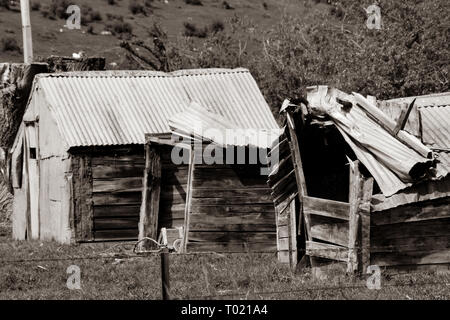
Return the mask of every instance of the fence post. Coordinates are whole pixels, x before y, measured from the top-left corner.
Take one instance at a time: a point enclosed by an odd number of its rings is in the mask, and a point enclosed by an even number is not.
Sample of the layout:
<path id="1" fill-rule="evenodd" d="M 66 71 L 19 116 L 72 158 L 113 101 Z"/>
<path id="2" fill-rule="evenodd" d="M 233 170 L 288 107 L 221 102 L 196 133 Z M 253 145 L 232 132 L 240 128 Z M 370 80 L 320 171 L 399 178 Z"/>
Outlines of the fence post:
<path id="1" fill-rule="evenodd" d="M 169 263 L 169 249 L 167 248 L 163 248 L 160 254 L 161 260 L 161 269 L 162 291 L 162 299 L 165 300 L 170 300 L 170 284 Z"/>

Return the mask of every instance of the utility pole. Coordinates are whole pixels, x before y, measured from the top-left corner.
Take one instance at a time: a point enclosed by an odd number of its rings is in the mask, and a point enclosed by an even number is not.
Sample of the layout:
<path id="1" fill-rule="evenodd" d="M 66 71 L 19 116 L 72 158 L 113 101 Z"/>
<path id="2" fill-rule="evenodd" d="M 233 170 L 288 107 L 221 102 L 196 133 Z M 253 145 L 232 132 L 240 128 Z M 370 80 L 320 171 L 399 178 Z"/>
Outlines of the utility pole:
<path id="1" fill-rule="evenodd" d="M 23 35 L 24 62 L 24 63 L 29 64 L 33 63 L 33 58 L 32 37 L 31 24 L 30 13 L 30 9 L 29 0 L 20 0 L 21 8 L 22 27 Z"/>

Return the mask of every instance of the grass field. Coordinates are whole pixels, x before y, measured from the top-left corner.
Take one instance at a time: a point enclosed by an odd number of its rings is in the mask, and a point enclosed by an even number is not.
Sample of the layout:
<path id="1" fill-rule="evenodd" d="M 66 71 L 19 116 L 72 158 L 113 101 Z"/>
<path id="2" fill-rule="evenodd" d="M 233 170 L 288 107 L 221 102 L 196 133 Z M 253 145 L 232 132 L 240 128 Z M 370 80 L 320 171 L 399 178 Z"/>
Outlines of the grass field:
<path id="1" fill-rule="evenodd" d="M 34 53 L 37 58 L 52 55 L 60 55 L 69 56 L 82 50 L 91 56 L 104 56 L 107 60 L 107 68 L 111 69 L 126 67 L 124 56 L 125 52 L 119 45 L 120 39 L 115 35 L 101 35 L 109 21 L 108 14 L 122 17 L 124 22 L 129 23 L 132 27 L 132 37 L 138 39 L 145 39 L 149 36 L 147 30 L 155 22 L 159 23 L 167 33 L 169 40 L 173 41 L 183 35 L 184 23 L 188 22 L 202 28 L 209 26 L 215 22 L 226 23 L 230 19 L 236 16 L 254 24 L 263 30 L 268 29 L 280 21 L 285 14 L 294 16 L 303 15 L 310 10 L 319 10 L 327 6 L 323 4 L 316 5 L 313 1 L 305 0 L 310 5 L 305 5 L 305 1 L 293 0 L 228 0 L 227 2 L 234 9 L 228 10 L 224 8 L 222 0 L 202 0 L 203 6 L 186 4 L 184 0 L 171 0 L 167 2 L 155 0 L 151 2 L 151 12 L 146 13 L 131 14 L 129 7 L 129 0 L 117 0 L 115 5 L 110 5 L 104 0 L 76 0 L 69 3 L 81 6 L 86 4 L 101 15 L 101 21 L 95 21 L 82 26 L 80 30 L 70 30 L 64 27 L 66 21 L 62 19 L 50 19 L 42 15 L 42 8 L 49 4 L 52 0 L 30 1 L 32 2 L 41 2 L 41 10 L 33 10 L 31 13 Z M 0 8 L 0 38 L 10 36 L 16 39 L 18 45 L 22 48 L 21 13 Z M 22 53 L 15 51 L 0 51 L 0 62 L 19 62 L 23 61 Z M 86 32 L 91 25 L 93 33 Z M 203 39 L 197 39 L 198 44 L 201 45 Z M 262 5 L 266 2 L 266 7 Z M 81 19 L 85 19 L 82 14 Z"/>
<path id="2" fill-rule="evenodd" d="M 209 254 L 205 255 L 182 255 L 170 254 L 170 275 L 172 298 L 178 299 L 363 299 L 450 299 L 450 274 L 426 273 L 382 275 L 380 290 L 369 290 L 366 286 L 366 279 L 347 276 L 331 269 L 326 276 L 313 274 L 309 268 L 292 272 L 286 266 L 278 264 L 274 254 L 228 255 Z M 0 299 L 160 299 L 161 295 L 160 262 L 159 255 L 125 258 L 123 256 L 132 254 L 133 244 L 108 244 L 65 246 L 52 243 L 30 242 L 15 242 L 4 239 L 0 245 Z M 78 265 L 81 271 L 81 290 L 69 290 L 65 284 L 69 276 L 66 272 L 69 265 Z"/>

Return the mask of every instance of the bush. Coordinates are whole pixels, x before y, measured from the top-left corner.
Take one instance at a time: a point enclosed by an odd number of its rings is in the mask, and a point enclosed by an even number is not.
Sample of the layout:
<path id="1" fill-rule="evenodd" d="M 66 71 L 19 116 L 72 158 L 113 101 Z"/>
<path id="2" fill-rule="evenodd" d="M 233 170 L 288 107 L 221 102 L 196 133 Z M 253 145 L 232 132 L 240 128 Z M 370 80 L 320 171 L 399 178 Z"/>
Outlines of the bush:
<path id="1" fill-rule="evenodd" d="M 224 24 L 222 24 L 224 23 L 220 21 L 216 21 L 212 23 L 210 28 L 212 33 L 215 33 L 223 31 L 225 28 Z"/>
<path id="2" fill-rule="evenodd" d="M 203 6 L 203 4 L 201 0 L 184 0 L 186 4 L 191 5 Z"/>
<path id="3" fill-rule="evenodd" d="M 71 3 L 69 1 L 65 0 L 52 0 L 50 4 L 49 9 L 50 14 L 47 16 L 52 17 L 56 17 L 60 19 L 66 19 L 70 16 L 66 12 L 67 9 Z"/>
<path id="4" fill-rule="evenodd" d="M 6 38 L 2 38 L 0 42 L 0 47 L 1 51 L 6 52 L 6 51 L 19 52 L 20 54 L 21 50 L 16 39 L 13 37 L 4 37 Z"/>
<path id="5" fill-rule="evenodd" d="M 131 35 L 133 30 L 133 29 L 132 25 L 126 22 L 115 20 L 117 21 L 109 22 L 106 24 L 106 29 L 115 35 L 127 34 Z"/>
<path id="6" fill-rule="evenodd" d="M 145 15 L 146 14 L 146 10 L 143 4 L 135 0 L 131 0 L 129 4 L 129 8 L 130 12 L 134 15 L 141 13 Z"/>
<path id="7" fill-rule="evenodd" d="M 116 1 L 114 0 L 107 0 L 107 3 L 110 5 L 115 5 L 116 3 Z"/>
<path id="8" fill-rule="evenodd" d="M 184 25 L 185 29 L 184 34 L 186 37 L 191 37 L 206 38 L 208 34 L 208 31 L 206 27 L 200 29 L 194 24 L 187 22 L 185 22 Z"/>
<path id="9" fill-rule="evenodd" d="M 102 21 L 103 19 L 99 11 L 97 10 L 91 9 L 93 8 L 87 5 L 82 5 L 81 10 L 81 22 L 83 25 L 87 25 L 89 23 Z"/>

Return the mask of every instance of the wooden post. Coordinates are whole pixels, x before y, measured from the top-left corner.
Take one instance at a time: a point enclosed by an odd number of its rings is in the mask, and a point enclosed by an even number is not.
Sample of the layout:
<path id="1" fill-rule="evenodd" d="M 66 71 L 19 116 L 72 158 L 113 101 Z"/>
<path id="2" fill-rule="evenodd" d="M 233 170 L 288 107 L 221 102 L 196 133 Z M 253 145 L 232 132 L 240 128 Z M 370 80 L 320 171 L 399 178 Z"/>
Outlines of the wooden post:
<path id="1" fill-rule="evenodd" d="M 22 25 L 23 37 L 24 59 L 24 63 L 29 64 L 33 62 L 33 54 L 32 39 L 31 24 L 30 15 L 29 0 L 20 0 L 21 8 L 21 13 Z"/>
<path id="2" fill-rule="evenodd" d="M 399 118 L 395 127 L 394 130 L 393 134 L 396 135 L 398 134 L 400 130 L 403 130 L 407 122 L 409 116 L 414 106 L 416 99 L 414 99 L 411 104 L 405 104 L 402 108 Z"/>
<path id="3" fill-rule="evenodd" d="M 170 283 L 169 262 L 169 252 L 168 248 L 164 248 L 161 252 L 160 254 L 161 262 L 161 269 L 162 291 L 162 299 L 165 300 L 170 300 Z"/>
<path id="4" fill-rule="evenodd" d="M 142 251 L 152 248 L 154 244 L 149 241 L 140 241 L 147 237 L 156 240 L 157 236 L 158 219 L 161 182 L 161 159 L 159 154 L 149 141 L 147 141 L 145 147 L 145 167 L 143 185 L 142 202 L 140 211 L 139 230 L 139 250 Z"/>
<path id="5" fill-rule="evenodd" d="M 302 217 L 303 211 L 302 206 L 304 196 L 307 196 L 307 191 L 306 182 L 304 174 L 301 156 L 300 149 L 295 128 L 295 124 L 293 116 L 291 111 L 288 111 L 286 114 L 288 122 L 287 126 L 289 130 L 290 140 L 289 144 L 291 149 L 292 157 L 298 190 L 299 202 L 299 221 Z M 306 230 L 305 234 L 308 241 L 312 241 L 309 216 L 306 213 L 304 216 Z M 310 256 L 311 267 L 314 263 L 313 260 Z"/>
<path id="6" fill-rule="evenodd" d="M 358 271 L 364 272 L 367 267 L 370 263 L 370 210 L 373 188 L 373 178 L 365 179 L 359 169 L 359 161 L 350 162 L 350 182 L 349 201 L 350 205 L 349 220 L 349 230 L 348 259 L 347 272 L 352 273 Z"/>
<path id="7" fill-rule="evenodd" d="M 348 249 L 348 253 L 347 272 L 351 273 L 355 272 L 358 268 L 357 249 L 357 243 L 359 224 L 359 219 L 358 210 L 360 199 L 360 194 L 362 178 L 359 169 L 359 160 L 354 162 L 350 162 L 350 177 L 349 200 L 350 205 L 349 220 L 349 226 Z"/>
<path id="8" fill-rule="evenodd" d="M 184 219 L 184 226 L 183 231 L 184 231 L 182 251 L 187 253 L 187 247 L 189 231 L 190 217 L 191 206 L 192 198 L 192 191 L 193 179 L 195 164 L 195 150 L 191 145 L 190 151 L 188 175 L 186 195 L 186 201 Z"/>

